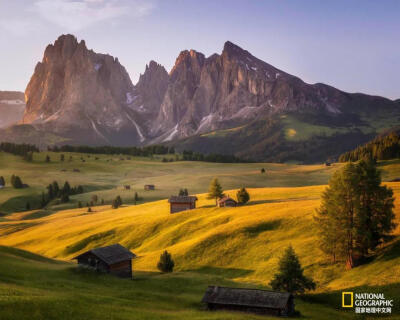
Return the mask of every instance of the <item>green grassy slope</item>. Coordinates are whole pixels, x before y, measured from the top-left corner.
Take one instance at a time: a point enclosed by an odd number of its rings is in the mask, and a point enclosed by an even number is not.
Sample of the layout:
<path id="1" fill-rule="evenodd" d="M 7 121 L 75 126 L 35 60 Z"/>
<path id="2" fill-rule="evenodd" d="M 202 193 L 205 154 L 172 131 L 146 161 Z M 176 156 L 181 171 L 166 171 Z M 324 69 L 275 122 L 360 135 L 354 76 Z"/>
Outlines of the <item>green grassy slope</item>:
<path id="1" fill-rule="evenodd" d="M 249 286 L 243 283 L 233 283 L 229 278 L 225 279 L 220 275 L 195 272 L 179 272 L 171 274 L 161 274 L 153 272 L 136 272 L 133 280 L 121 279 L 80 269 L 70 264 L 47 259 L 24 251 L 7 247 L 0 247 L 0 319 L 5 320 L 50 320 L 55 319 L 59 320 L 116 319 L 120 320 L 129 319 L 141 320 L 176 319 L 233 320 L 238 319 L 277 319 L 273 317 L 267 317 L 241 313 L 227 312 L 213 312 L 205 311 L 200 301 L 208 284 L 231 286 Z M 325 294 L 308 295 L 301 299 L 296 299 L 296 309 L 300 311 L 303 319 L 355 319 L 354 313 L 346 312 L 339 308 L 340 302 L 340 294 L 336 292 Z M 393 293 L 393 288 L 387 287 L 378 289 Z M 392 319 L 399 318 L 394 315 Z"/>

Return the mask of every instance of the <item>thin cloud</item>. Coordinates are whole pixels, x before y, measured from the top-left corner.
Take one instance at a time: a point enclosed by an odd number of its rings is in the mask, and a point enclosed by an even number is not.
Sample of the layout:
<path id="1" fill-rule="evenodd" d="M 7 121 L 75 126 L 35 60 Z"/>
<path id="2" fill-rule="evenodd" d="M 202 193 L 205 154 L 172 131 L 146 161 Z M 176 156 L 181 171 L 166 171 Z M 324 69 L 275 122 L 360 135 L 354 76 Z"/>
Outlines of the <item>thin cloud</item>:
<path id="1" fill-rule="evenodd" d="M 135 0 L 127 2 L 123 2 L 120 0 L 70 0 L 39 0 L 34 3 L 34 10 L 46 20 L 70 31 L 75 31 L 89 27 L 98 23 L 115 19 L 125 15 L 140 17 L 147 15 L 153 10 L 154 6 L 152 2 L 140 0 Z"/>

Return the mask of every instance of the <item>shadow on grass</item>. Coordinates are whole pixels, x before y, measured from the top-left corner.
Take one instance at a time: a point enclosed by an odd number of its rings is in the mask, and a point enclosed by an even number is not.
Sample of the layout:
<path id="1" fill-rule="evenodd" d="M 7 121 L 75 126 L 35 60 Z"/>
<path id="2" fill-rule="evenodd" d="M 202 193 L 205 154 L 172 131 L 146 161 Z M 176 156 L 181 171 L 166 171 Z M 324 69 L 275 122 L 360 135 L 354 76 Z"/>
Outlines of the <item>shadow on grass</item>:
<path id="1" fill-rule="evenodd" d="M 48 216 L 54 213 L 53 211 L 49 210 L 40 210 L 33 212 L 24 216 L 21 220 L 28 220 L 37 219 Z"/>
<path id="2" fill-rule="evenodd" d="M 243 228 L 244 233 L 251 237 L 255 237 L 264 232 L 269 231 L 275 230 L 279 228 L 281 224 L 282 220 L 281 219 L 277 219 L 277 220 L 268 221 L 260 223 L 260 224 L 247 227 Z"/>
<path id="3" fill-rule="evenodd" d="M 254 272 L 254 270 L 245 269 L 233 268 L 225 268 L 217 267 L 206 266 L 195 269 L 186 270 L 184 271 L 194 272 L 202 274 L 207 274 L 219 276 L 222 276 L 227 279 L 231 279 L 241 277 L 243 277 L 250 274 Z"/>
<path id="4" fill-rule="evenodd" d="M 263 200 L 259 200 L 251 201 L 245 205 L 248 206 L 257 205 L 271 203 L 278 203 L 296 201 L 313 200 L 317 200 L 320 198 L 318 197 L 303 197 L 299 198 L 289 198 L 277 199 Z"/>

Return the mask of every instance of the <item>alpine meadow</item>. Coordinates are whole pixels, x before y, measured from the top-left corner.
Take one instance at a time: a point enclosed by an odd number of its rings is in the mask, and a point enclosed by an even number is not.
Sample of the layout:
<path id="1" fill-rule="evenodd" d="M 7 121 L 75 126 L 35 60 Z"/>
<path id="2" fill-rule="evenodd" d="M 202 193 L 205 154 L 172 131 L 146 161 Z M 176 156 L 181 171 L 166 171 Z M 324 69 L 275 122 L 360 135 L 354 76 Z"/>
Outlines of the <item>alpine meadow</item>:
<path id="1" fill-rule="evenodd" d="M 0 54 L 0 320 L 246 320 L 287 318 L 316 320 L 400 318 L 400 104 L 398 83 L 399 65 L 399 3 L 391 0 L 376 1 L 250 1 L 73 0 L 31 0 L 22 2 L 0 2 L 0 38 L 5 45 Z"/>

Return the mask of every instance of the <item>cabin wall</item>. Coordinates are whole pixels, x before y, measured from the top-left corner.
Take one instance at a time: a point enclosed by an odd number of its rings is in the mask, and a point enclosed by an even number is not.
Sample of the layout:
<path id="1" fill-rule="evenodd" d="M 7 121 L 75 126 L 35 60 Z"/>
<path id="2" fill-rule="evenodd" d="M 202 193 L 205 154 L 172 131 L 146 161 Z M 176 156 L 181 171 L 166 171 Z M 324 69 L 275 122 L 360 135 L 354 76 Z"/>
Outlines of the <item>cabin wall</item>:
<path id="1" fill-rule="evenodd" d="M 102 260 L 98 259 L 95 255 L 91 254 L 88 254 L 84 256 L 79 258 L 78 259 L 78 264 L 93 268 L 94 269 L 97 271 L 109 273 L 109 268 L 107 264 L 105 264 Z"/>
<path id="2" fill-rule="evenodd" d="M 170 213 L 174 213 L 187 210 L 194 209 L 195 207 L 195 203 L 171 203 L 170 206 Z"/>
<path id="3" fill-rule="evenodd" d="M 124 277 L 131 278 L 132 276 L 132 261 L 130 260 L 126 260 L 128 261 L 123 261 L 109 266 L 109 272 L 120 277 Z"/>

